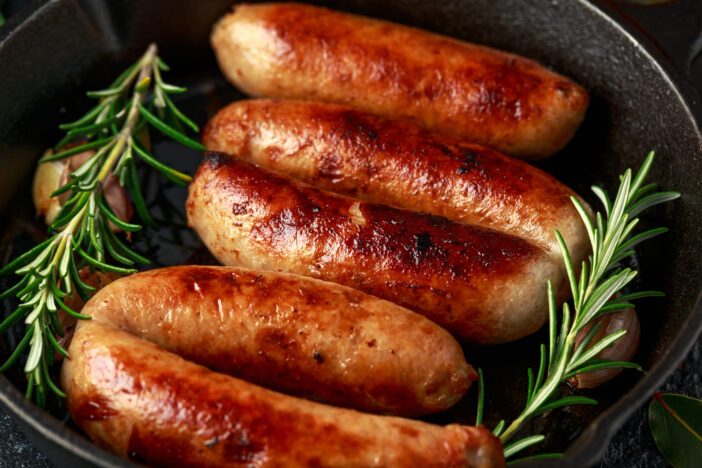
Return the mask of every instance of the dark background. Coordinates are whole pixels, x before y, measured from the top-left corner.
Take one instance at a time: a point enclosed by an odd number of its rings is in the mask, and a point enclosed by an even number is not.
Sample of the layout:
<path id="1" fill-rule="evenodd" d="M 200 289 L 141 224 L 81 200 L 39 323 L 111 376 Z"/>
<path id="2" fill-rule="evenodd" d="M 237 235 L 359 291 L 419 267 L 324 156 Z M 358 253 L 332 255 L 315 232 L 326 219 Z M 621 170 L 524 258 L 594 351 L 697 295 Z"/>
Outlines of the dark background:
<path id="1" fill-rule="evenodd" d="M 698 52 L 702 49 L 702 0 L 681 0 L 666 4 L 647 6 L 640 6 L 604 0 L 596 1 L 604 9 L 643 34 L 658 50 L 662 59 L 675 68 L 680 76 L 691 85 L 698 96 L 702 96 L 702 59 L 696 60 Z M 667 465 L 665 459 L 660 455 L 653 441 L 647 421 L 647 407 L 643 407 L 633 414 L 615 437 L 599 466 L 655 467 Z M 11 418 L 0 407 L 0 467 L 49 467 L 53 466 L 17 428 Z M 702 398 L 702 339 L 700 339 L 674 374 L 659 391 L 681 393 L 698 398 Z M 21 9 L 26 2 L 20 0 L 0 0 L 0 6 L 6 17 Z"/>

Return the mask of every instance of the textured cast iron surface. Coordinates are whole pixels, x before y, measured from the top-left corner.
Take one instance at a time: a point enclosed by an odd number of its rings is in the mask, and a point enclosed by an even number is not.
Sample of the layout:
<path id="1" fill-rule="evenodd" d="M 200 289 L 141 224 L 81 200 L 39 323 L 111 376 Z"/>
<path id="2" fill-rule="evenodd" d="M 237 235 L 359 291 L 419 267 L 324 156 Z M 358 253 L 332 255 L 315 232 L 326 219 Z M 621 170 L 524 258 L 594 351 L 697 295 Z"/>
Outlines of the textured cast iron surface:
<path id="1" fill-rule="evenodd" d="M 560 465 L 591 464 L 599 459 L 614 429 L 656 389 L 685 354 L 693 336 L 677 336 L 698 330 L 702 314 L 690 322 L 702 278 L 697 275 L 702 229 L 696 222 L 702 191 L 701 140 L 692 118 L 672 85 L 645 52 L 612 23 L 583 1 L 567 0 L 376 1 L 324 2 L 337 8 L 388 19 L 519 53 L 539 60 L 585 85 L 592 93 L 592 105 L 582 129 L 563 152 L 541 165 L 595 203 L 587 188 L 594 183 L 616 189 L 617 175 L 627 167 L 636 167 L 651 148 L 659 154 L 651 178 L 666 188 L 674 188 L 685 193 L 680 201 L 650 212 L 642 224 L 670 226 L 671 234 L 642 248 L 638 256 L 642 273 L 636 288 L 661 288 L 669 295 L 666 299 L 641 303 L 642 341 L 636 360 L 653 371 L 645 378 L 629 372 L 608 385 L 586 394 L 600 400 L 600 406 L 564 410 L 536 420 L 530 430 L 549 433 L 545 450 L 570 450 Z M 6 232 L 24 232 L 13 240 L 16 248 L 33 240 L 30 233 L 39 226 L 31 221 L 27 183 L 36 158 L 59 137 L 55 126 L 76 116 L 89 104 L 82 96 L 84 89 L 99 89 L 154 40 L 160 44 L 165 59 L 174 67 L 169 79 L 191 87 L 192 93 L 182 104 L 201 123 L 227 100 L 238 96 L 219 76 L 206 40 L 212 23 L 228 8 L 231 2 L 58 0 L 46 4 L 10 35 L 0 36 L 0 63 L 7 64 L 0 75 L 0 154 L 7 170 L 0 172 L 0 207 Z M 17 373 L 0 378 L 0 398 L 42 449 L 61 466 L 131 465 L 102 451 L 62 424 L 66 413 L 56 404 L 50 416 L 25 402 L 15 387 L 24 384 Z M 465 349 L 468 361 L 485 369 L 488 388 L 486 423 L 518 414 L 526 386 L 524 368 L 535 363 L 542 334 L 506 346 Z M 160 264 L 187 262 L 194 240 L 176 226 L 156 234 L 162 247 L 151 251 Z M 197 164 L 197 155 L 168 144 L 156 145 L 157 154 L 180 168 L 191 171 Z M 164 218 L 169 216 L 165 202 L 182 207 L 183 191 L 165 187 L 165 199 L 155 197 L 162 187 L 152 180 L 149 186 L 155 206 Z M 457 420 L 468 423 L 473 419 L 474 397 L 474 392 L 449 413 L 432 418 L 438 422 Z"/>

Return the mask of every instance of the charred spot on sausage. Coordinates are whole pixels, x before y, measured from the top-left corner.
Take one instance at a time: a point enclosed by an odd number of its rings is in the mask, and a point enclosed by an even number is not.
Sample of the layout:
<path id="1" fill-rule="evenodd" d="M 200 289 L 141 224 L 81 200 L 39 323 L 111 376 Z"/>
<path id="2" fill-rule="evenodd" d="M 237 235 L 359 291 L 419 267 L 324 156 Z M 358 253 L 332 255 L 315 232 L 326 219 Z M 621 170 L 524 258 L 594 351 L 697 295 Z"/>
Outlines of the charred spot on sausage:
<path id="1" fill-rule="evenodd" d="M 416 248 L 419 253 L 423 253 L 432 247 L 431 236 L 428 232 L 424 232 L 417 234 L 413 234 L 416 242 Z"/>

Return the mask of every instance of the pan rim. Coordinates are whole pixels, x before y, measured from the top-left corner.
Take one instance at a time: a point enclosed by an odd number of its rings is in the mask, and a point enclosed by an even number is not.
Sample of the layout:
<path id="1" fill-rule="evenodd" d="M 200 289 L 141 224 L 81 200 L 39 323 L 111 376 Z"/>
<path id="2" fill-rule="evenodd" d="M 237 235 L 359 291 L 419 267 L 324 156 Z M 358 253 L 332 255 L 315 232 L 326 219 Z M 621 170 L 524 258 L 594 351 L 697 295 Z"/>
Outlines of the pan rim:
<path id="1" fill-rule="evenodd" d="M 622 425 L 646 400 L 649 394 L 666 381 L 674 371 L 677 364 L 685 358 L 702 332 L 702 290 L 700 290 L 692 310 L 683 327 L 673 338 L 671 347 L 667 349 L 645 377 L 641 378 L 633 387 L 588 425 L 567 450 L 563 458 L 549 462 L 549 466 L 591 465 L 600 460 L 615 433 Z M 97 466 L 133 467 L 138 465 L 119 457 L 99 447 L 83 436 L 66 428 L 64 424 L 28 401 L 3 374 L 0 380 L 0 401 L 15 419 L 19 420 L 45 439 L 73 453 L 80 458 Z M 635 31 L 628 30 L 626 26 L 589 0 L 577 0 L 579 4 L 598 16 L 626 38 L 656 70 L 672 91 L 686 115 L 694 125 L 696 139 L 702 148 L 702 132 L 691 103 L 695 103 L 680 86 L 682 80 L 664 64 L 647 39 Z M 52 2 L 41 0 L 26 6 L 44 3 L 29 14 L 21 13 L 22 21 L 12 25 L 19 27 L 26 21 L 43 12 Z M 9 30 L 6 34 L 0 35 L 0 48 L 16 31 Z M 533 463 L 525 463 L 518 466 L 537 466 Z M 538 466 L 543 466 L 546 461 L 540 460 Z"/>

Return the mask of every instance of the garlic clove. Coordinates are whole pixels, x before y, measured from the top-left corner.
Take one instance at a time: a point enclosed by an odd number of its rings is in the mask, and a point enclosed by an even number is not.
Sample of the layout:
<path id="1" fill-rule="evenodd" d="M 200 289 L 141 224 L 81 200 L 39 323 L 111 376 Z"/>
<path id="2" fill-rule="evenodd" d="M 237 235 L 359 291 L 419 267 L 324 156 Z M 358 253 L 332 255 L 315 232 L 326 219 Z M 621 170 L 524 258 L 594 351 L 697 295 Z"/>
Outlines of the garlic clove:
<path id="1" fill-rule="evenodd" d="M 628 308 L 623 311 L 610 314 L 604 316 L 585 327 L 579 332 L 576 338 L 576 347 L 597 322 L 603 324 L 591 342 L 592 344 L 609 335 L 620 330 L 627 330 L 626 334 L 619 339 L 611 346 L 604 350 L 595 357 L 618 361 L 628 361 L 632 359 L 638 349 L 640 337 L 640 324 L 636 312 L 632 308 Z M 621 372 L 621 369 L 604 369 L 576 375 L 568 381 L 577 388 L 594 388 L 610 380 Z"/>
<path id="2" fill-rule="evenodd" d="M 133 207 L 126 194 L 125 190 L 119 183 L 119 179 L 114 176 L 110 176 L 106 181 L 103 188 L 106 200 L 108 204 L 118 218 L 123 221 L 128 222 L 131 218 L 133 214 Z M 109 222 L 110 227 L 113 232 L 119 232 L 121 230 L 111 222 Z"/>
<path id="3" fill-rule="evenodd" d="M 43 216 L 47 225 L 52 223 L 61 208 L 61 203 L 57 197 L 51 197 L 51 194 L 61 186 L 61 180 L 67 166 L 67 162 L 63 160 L 39 164 L 35 173 L 32 185 L 32 190 L 33 200 L 36 210 L 38 216 Z M 44 153 L 42 157 L 47 157 L 53 154 L 53 150 L 49 149 Z"/>

